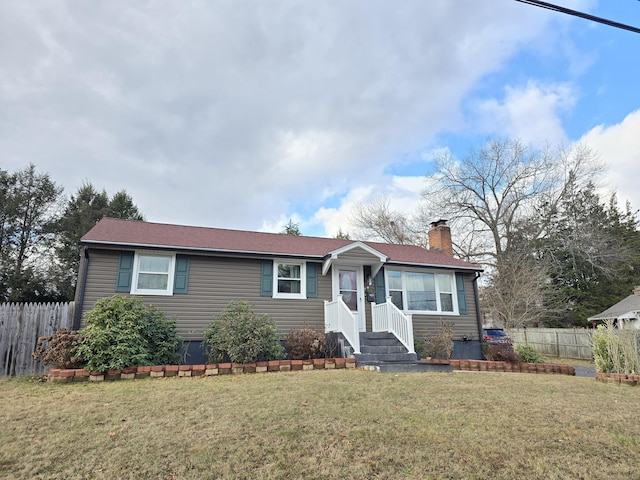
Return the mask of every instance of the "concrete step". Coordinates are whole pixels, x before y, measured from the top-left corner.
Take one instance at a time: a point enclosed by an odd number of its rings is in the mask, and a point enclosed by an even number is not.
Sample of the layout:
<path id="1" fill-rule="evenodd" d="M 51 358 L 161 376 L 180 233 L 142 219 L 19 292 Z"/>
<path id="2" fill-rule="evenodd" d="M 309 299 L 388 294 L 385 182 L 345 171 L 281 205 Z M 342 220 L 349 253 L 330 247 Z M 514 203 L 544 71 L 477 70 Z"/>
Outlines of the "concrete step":
<path id="1" fill-rule="evenodd" d="M 393 334 L 385 332 L 360 332 L 360 341 L 361 345 L 372 346 L 402 346 L 402 344 Z"/>
<path id="2" fill-rule="evenodd" d="M 389 346 L 385 345 L 361 345 L 361 353 L 363 354 L 367 353 L 376 354 L 382 354 L 403 353 L 407 353 L 407 349 L 401 344 L 399 345 L 393 345 Z"/>
<path id="3" fill-rule="evenodd" d="M 428 364 L 415 362 L 417 363 L 388 363 L 380 364 L 378 370 L 385 373 L 407 373 L 430 372 L 452 372 L 452 368 L 451 365 L 445 364 Z"/>
<path id="4" fill-rule="evenodd" d="M 366 364 L 397 363 L 404 363 L 417 362 L 417 357 L 415 353 L 398 353 L 380 354 L 363 353 L 359 354 L 355 354 L 356 364 Z"/>

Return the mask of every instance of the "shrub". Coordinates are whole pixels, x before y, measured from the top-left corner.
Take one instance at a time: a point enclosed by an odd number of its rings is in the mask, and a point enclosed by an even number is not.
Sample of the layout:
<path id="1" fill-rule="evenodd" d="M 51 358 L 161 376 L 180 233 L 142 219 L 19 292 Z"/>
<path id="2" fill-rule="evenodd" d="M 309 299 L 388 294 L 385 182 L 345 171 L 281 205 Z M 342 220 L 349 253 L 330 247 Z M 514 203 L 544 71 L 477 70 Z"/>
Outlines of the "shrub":
<path id="1" fill-rule="evenodd" d="M 35 351 L 31 354 L 37 362 L 41 362 L 45 365 L 51 364 L 54 368 L 71 369 L 79 368 L 83 367 L 85 362 L 78 354 L 78 349 L 80 342 L 80 336 L 78 332 L 61 328 L 52 335 L 47 337 L 39 337 L 36 346 Z"/>
<path id="2" fill-rule="evenodd" d="M 325 358 L 334 358 L 342 355 L 343 353 L 341 349 L 340 338 L 338 334 L 334 332 L 329 332 L 325 334 Z"/>
<path id="3" fill-rule="evenodd" d="M 290 359 L 300 360 L 303 359 L 322 358 L 325 354 L 326 348 L 326 339 L 324 333 L 308 327 L 290 331 L 285 341 L 285 345 Z"/>
<path id="4" fill-rule="evenodd" d="M 619 330 L 614 327 L 612 322 L 608 321 L 603 325 L 598 326 L 597 330 L 593 334 L 591 339 L 594 362 L 598 371 L 608 373 L 620 373 L 635 374 L 640 371 L 640 358 L 638 348 L 639 340 L 637 330 Z"/>
<path id="5" fill-rule="evenodd" d="M 532 346 L 528 345 L 517 345 L 515 350 L 521 361 L 527 363 L 544 363 L 544 359 L 541 353 Z"/>
<path id="6" fill-rule="evenodd" d="M 230 361 L 237 363 L 248 363 L 265 360 L 273 360 L 282 358 L 283 354 L 282 347 L 277 337 L 277 328 L 274 322 L 266 315 L 259 315 L 253 311 L 251 305 L 245 301 L 233 301 L 221 312 L 205 331 L 203 345 L 210 362 Z"/>
<path id="7" fill-rule="evenodd" d="M 518 363 L 521 361 L 519 356 L 513 349 L 512 345 L 506 344 L 484 344 L 484 355 L 487 360 L 494 361 L 501 361 L 511 363 Z"/>
<path id="8" fill-rule="evenodd" d="M 176 330 L 175 319 L 168 317 L 151 305 L 144 305 L 140 299 L 135 297 L 114 296 L 99 300 L 93 309 L 86 314 L 86 328 L 81 331 L 82 339 L 78 352 L 87 362 L 87 369 L 94 370 L 120 369 L 125 367 L 176 363 L 178 359 L 177 354 L 181 342 Z"/>
<path id="9" fill-rule="evenodd" d="M 427 357 L 443 359 L 450 359 L 453 351 L 453 339 L 454 325 L 452 322 L 440 321 L 435 329 L 434 333 L 428 333 L 423 340 L 414 341 L 414 346 L 417 346 L 416 353 L 418 353 L 418 348 L 423 356 L 422 358 Z"/>
<path id="10" fill-rule="evenodd" d="M 427 345 L 425 340 L 419 338 L 414 340 L 414 350 L 416 354 L 419 359 L 425 358 L 429 355 L 426 354 L 427 350 Z"/>

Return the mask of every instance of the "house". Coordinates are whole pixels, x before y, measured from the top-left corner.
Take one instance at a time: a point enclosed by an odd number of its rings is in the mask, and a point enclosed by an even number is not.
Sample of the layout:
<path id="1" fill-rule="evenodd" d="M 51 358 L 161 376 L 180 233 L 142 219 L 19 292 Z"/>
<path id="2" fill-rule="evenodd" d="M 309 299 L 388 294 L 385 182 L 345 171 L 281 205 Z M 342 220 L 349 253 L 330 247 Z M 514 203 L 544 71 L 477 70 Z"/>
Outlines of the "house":
<path id="1" fill-rule="evenodd" d="M 104 218 L 79 241 L 82 251 L 76 295 L 76 328 L 81 327 L 83 314 L 92 308 L 98 299 L 116 294 L 135 295 L 177 319 L 178 332 L 187 343 L 191 359 L 203 356 L 200 344 L 206 327 L 232 300 L 247 300 L 259 314 L 267 314 L 275 321 L 283 339 L 290 330 L 307 326 L 339 334 L 349 352 L 360 353 L 360 332 L 391 331 L 409 351 L 413 353 L 413 340 L 434 331 L 440 320 L 453 321 L 455 334 L 454 356 L 461 358 L 481 358 L 481 323 L 476 282 L 482 268 L 456 258 L 452 254 L 450 230 L 445 221 L 434 222 L 429 233 L 431 249 L 415 246 L 164 224 Z"/>
<path id="2" fill-rule="evenodd" d="M 618 328 L 627 328 L 640 329 L 640 285 L 634 288 L 632 294 L 601 313 L 587 319 L 593 323 L 600 323 L 609 320 L 613 321 Z"/>

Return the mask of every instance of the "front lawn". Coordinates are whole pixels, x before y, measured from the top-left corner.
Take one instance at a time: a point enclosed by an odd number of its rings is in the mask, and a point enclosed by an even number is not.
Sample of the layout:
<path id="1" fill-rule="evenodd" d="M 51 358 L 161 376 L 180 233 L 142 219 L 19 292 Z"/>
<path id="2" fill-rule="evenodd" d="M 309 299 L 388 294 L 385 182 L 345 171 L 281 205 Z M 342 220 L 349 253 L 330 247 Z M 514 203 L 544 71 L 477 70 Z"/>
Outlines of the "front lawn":
<path id="1" fill-rule="evenodd" d="M 286 478 L 335 479 L 515 479 L 626 479 L 639 477 L 640 425 L 636 418 L 640 400 L 640 388 L 598 383 L 594 379 L 547 375 L 483 373 L 389 374 L 355 370 L 316 371 L 195 378 L 181 378 L 74 384 L 33 383 L 25 379 L 0 381 L 0 478 L 49 479 L 281 479 Z"/>

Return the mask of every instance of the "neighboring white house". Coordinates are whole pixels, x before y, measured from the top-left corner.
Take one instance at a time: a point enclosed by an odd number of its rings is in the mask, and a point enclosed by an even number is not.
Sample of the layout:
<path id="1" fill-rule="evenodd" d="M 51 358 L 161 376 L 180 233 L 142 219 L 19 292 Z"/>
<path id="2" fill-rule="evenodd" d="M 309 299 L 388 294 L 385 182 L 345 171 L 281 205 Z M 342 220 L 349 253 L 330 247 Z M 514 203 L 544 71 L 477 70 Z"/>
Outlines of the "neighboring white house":
<path id="1" fill-rule="evenodd" d="M 588 319 L 591 322 L 600 322 L 608 320 L 612 320 L 616 322 L 618 328 L 627 328 L 640 329 L 640 285 L 634 288 L 633 294 L 627 297 L 614 305 L 603 312 Z"/>

